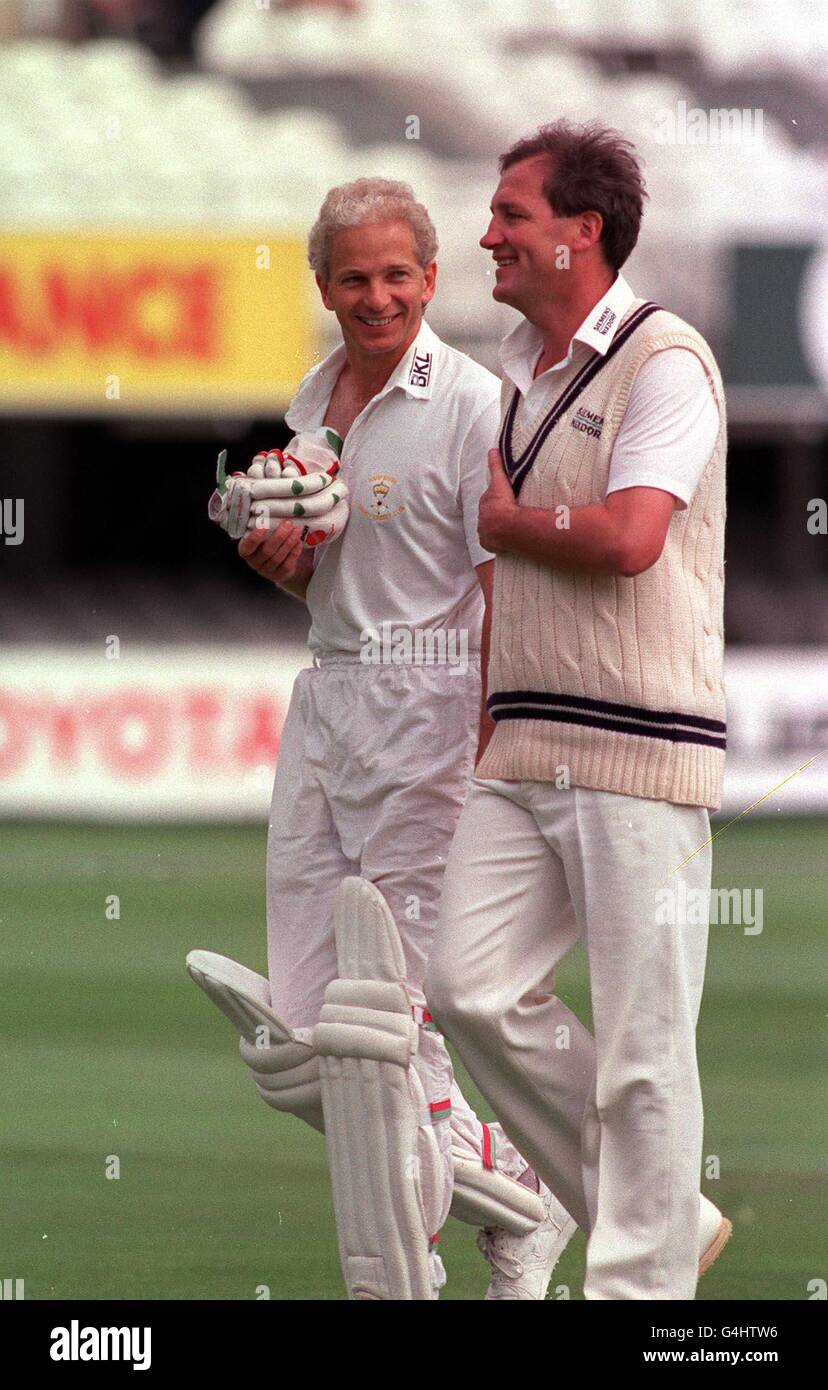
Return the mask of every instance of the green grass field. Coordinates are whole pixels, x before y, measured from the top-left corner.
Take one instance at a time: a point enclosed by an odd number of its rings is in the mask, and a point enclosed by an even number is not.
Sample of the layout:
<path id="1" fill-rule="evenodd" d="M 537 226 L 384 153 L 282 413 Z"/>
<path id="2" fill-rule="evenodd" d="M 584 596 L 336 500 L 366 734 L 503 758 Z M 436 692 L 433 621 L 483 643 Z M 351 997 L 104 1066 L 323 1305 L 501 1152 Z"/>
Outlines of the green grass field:
<path id="1" fill-rule="evenodd" d="M 3 1188 L 0 1277 L 23 1278 L 28 1299 L 253 1299 L 264 1284 L 274 1299 L 342 1299 L 323 1140 L 293 1118 L 277 1116 L 260 1102 L 238 1057 L 232 1029 L 188 979 L 183 964 L 187 949 L 198 946 L 229 954 L 265 972 L 263 829 L 11 826 L 0 834 L 3 960 L 2 1048 Z M 824 1276 L 825 1128 L 823 1027 L 824 927 L 828 911 L 828 822 L 792 819 L 740 822 L 716 840 L 715 883 L 764 891 L 764 931 L 748 936 L 737 926 L 713 926 L 699 1039 L 707 1119 L 704 1153 L 718 1156 L 721 1176 L 705 1189 L 734 1219 L 735 1237 L 699 1288 L 699 1299 L 806 1300 L 808 1281 Z M 487 1274 L 471 1230 L 450 1219 L 440 1243 L 449 1278 L 443 1298 L 482 1298 Z M 585 1241 L 578 1234 L 555 1273 L 550 1295 L 581 1297 Z M 571 958 L 559 978 L 561 992 L 579 1013 L 587 1010 L 583 960 Z M 106 920 L 105 898 L 120 896 L 120 921 Z M 105 1177 L 110 1154 L 120 1159 L 120 1179 Z"/>

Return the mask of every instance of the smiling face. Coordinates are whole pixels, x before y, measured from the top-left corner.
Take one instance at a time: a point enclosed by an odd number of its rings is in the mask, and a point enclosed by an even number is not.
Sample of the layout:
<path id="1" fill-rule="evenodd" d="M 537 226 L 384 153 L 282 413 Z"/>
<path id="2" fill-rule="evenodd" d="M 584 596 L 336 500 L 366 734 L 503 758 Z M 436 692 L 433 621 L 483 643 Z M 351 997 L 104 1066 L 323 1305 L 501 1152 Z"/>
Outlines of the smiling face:
<path id="1" fill-rule="evenodd" d="M 534 317 L 532 310 L 539 300 L 555 299 L 555 288 L 569 271 L 571 252 L 582 248 L 582 216 L 559 217 L 553 212 L 543 191 L 544 180 L 549 171 L 549 159 L 545 155 L 525 159 L 507 168 L 502 175 L 491 205 L 492 218 L 480 245 L 491 252 L 497 266 L 493 297 L 517 309 L 529 319 Z M 562 255 L 562 248 L 566 248 L 568 255 Z"/>
<path id="2" fill-rule="evenodd" d="M 407 223 L 401 220 L 365 224 L 337 232 L 332 240 L 328 281 L 316 278 L 325 307 L 336 313 L 349 354 L 362 358 L 385 357 L 399 360 L 416 337 L 421 324 L 423 307 L 435 294 L 436 262 L 424 268 L 419 264 L 412 232 Z"/>

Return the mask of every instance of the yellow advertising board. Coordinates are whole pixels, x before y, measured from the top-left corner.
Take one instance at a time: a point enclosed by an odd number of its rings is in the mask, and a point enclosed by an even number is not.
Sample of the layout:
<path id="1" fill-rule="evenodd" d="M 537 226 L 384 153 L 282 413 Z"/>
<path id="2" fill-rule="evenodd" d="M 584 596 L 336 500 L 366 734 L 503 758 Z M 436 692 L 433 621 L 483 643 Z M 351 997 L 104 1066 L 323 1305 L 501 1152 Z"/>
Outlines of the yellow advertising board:
<path id="1" fill-rule="evenodd" d="M 0 409 L 49 413 L 110 411 L 113 407 L 131 413 L 186 413 L 208 409 L 236 413 L 280 410 L 285 406 L 314 358 L 310 276 L 301 239 L 163 233 L 133 234 L 95 232 L 87 234 L 0 234 Z"/>

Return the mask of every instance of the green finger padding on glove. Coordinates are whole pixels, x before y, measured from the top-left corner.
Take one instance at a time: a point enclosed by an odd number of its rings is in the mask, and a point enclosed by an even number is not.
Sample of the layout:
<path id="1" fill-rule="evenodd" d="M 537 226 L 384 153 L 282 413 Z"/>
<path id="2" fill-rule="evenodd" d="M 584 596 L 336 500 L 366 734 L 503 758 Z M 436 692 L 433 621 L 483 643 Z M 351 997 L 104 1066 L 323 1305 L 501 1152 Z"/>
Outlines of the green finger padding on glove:
<path id="1" fill-rule="evenodd" d="M 217 487 L 207 507 L 210 518 L 237 540 L 248 531 L 287 519 L 295 523 L 304 543 L 310 547 L 340 534 L 348 520 L 347 488 L 341 479 L 339 457 L 344 443 L 336 431 L 323 427 L 296 435 L 284 449 L 257 454 L 248 472 L 228 475 L 226 470 L 227 450 L 219 452 L 216 471 Z"/>

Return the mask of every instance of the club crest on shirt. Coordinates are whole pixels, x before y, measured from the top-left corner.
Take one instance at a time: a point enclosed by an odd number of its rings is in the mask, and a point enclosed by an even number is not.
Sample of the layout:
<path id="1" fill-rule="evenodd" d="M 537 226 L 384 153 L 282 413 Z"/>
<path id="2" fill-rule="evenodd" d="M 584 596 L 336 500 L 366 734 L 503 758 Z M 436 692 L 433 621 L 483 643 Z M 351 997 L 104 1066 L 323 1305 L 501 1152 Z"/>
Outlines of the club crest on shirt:
<path id="1" fill-rule="evenodd" d="M 604 421 L 603 416 L 590 411 L 585 408 L 579 408 L 575 413 L 570 421 L 571 427 L 592 437 L 597 438 L 601 437 Z"/>
<path id="2" fill-rule="evenodd" d="M 401 514 L 405 509 L 404 505 L 394 506 L 394 499 L 392 495 L 392 490 L 397 484 L 397 479 L 390 475 L 380 474 L 374 474 L 368 478 L 367 485 L 370 490 L 369 506 L 367 507 L 360 502 L 359 509 L 365 516 L 374 521 L 386 521 Z"/>

